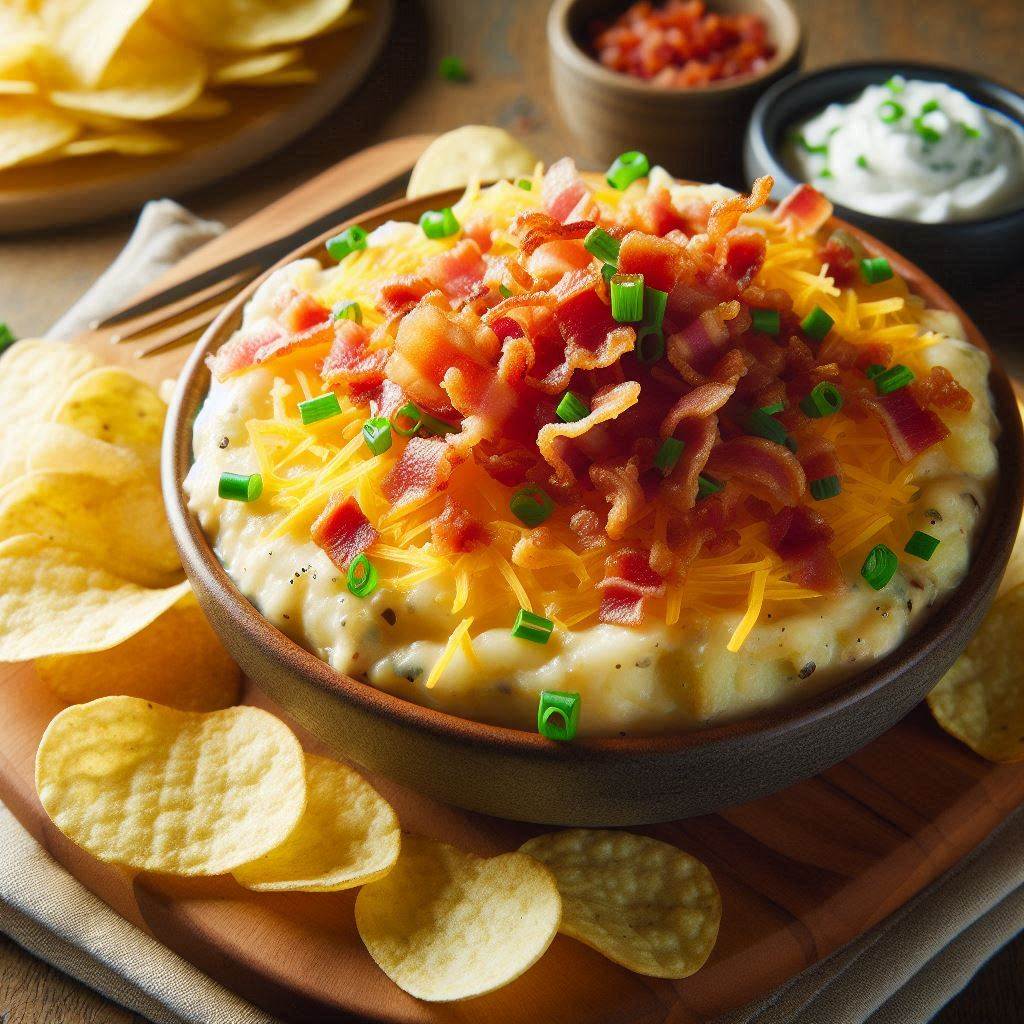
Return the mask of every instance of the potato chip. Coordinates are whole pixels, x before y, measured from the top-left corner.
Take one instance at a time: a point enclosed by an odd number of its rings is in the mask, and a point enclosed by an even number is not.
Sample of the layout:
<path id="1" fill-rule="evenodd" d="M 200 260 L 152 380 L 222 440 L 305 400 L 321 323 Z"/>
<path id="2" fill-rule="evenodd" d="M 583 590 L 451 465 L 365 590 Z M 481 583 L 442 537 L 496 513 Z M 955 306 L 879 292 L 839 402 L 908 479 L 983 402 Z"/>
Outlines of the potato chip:
<path id="1" fill-rule="evenodd" d="M 408 199 L 415 198 L 435 192 L 465 186 L 473 179 L 487 180 L 518 177 L 532 174 L 537 162 L 535 155 L 505 130 L 493 126 L 467 125 L 441 135 L 430 144 L 418 159 L 412 173 L 407 192 Z"/>
<path id="2" fill-rule="evenodd" d="M 50 419 L 62 400 L 66 391 L 76 380 L 100 365 L 98 359 L 85 349 L 68 343 L 34 339 L 18 341 L 0 357 L 0 437 L 12 426 L 44 422 Z"/>
<path id="3" fill-rule="evenodd" d="M 304 40 L 332 24 L 348 10 L 352 0 L 222 0 L 218 3 L 211 3 L 207 0 L 158 0 L 155 10 L 161 21 L 200 44 L 214 49 L 237 50 L 252 50 Z"/>
<path id="4" fill-rule="evenodd" d="M 238 57 L 232 56 L 215 65 L 209 78 L 212 84 L 231 84 L 279 71 L 300 61 L 302 57 L 302 49 L 297 47 L 287 49 L 260 53 Z"/>
<path id="5" fill-rule="evenodd" d="M 204 93 L 189 105 L 164 116 L 161 120 L 170 122 L 181 121 L 201 121 L 217 119 L 226 115 L 232 110 L 232 104 L 226 99 L 220 96 Z"/>
<path id="6" fill-rule="evenodd" d="M 65 394 L 53 417 L 55 421 L 72 427 L 91 437 L 129 448 L 145 458 L 158 461 L 163 429 L 167 407 L 154 388 L 126 371 L 116 367 L 100 367 L 74 382 Z"/>
<path id="7" fill-rule="evenodd" d="M 41 739 L 36 758 L 36 787 L 43 807 L 59 830 L 98 859 L 137 869 L 189 876 L 221 875 L 281 844 L 301 817 L 306 800 L 303 751 L 296 737 L 282 722 L 260 709 L 244 706 L 204 713 L 183 712 L 133 697 L 116 696 L 72 706 L 54 717 Z"/>
<path id="8" fill-rule="evenodd" d="M 422 837 L 406 836 L 396 866 L 380 880 L 361 888 L 355 903 L 357 929 L 372 958 L 397 985 L 415 997 L 429 1001 L 450 1001 L 474 997 L 501 987 L 519 977 L 542 956 L 557 933 L 561 903 L 552 874 L 536 860 L 516 852 L 485 859 Z"/>
<path id="9" fill-rule="evenodd" d="M 294 830 L 283 843 L 259 859 L 235 869 L 233 873 L 240 885 L 258 891 L 331 891 L 351 888 L 375 881 L 389 872 L 398 858 L 401 841 L 400 825 L 394 810 L 358 772 L 339 762 L 306 753 L 307 802 L 304 815 Z"/>
<path id="10" fill-rule="evenodd" d="M 946 731 L 966 744 L 982 757 L 995 762 L 1024 762 L 1024 631 L 1020 628 L 1024 619 L 1024 583 L 998 597 L 964 652 L 928 696 L 928 704 L 938 724 Z"/>
<path id="11" fill-rule="evenodd" d="M 79 473 L 44 471 L 23 475 L 0 490 L 0 540 L 26 534 L 36 534 L 61 547 L 81 551 L 83 555 L 118 576 L 144 586 L 163 587 L 178 581 L 181 573 L 179 557 L 167 524 L 159 482 L 146 475 L 113 487 L 105 477 Z"/>
<path id="12" fill-rule="evenodd" d="M 238 702 L 241 686 L 241 672 L 213 631 L 192 594 L 188 595 L 140 632 L 111 649 L 97 652 L 40 658 L 33 665 L 41 680 L 67 703 L 85 703 L 105 696 L 128 695 L 186 711 L 210 711 L 230 706 Z"/>
<path id="13" fill-rule="evenodd" d="M 317 81 L 319 76 L 313 68 L 306 66 L 299 66 L 238 81 L 235 85 L 247 87 L 274 87 L 307 84 Z"/>
<path id="14" fill-rule="evenodd" d="M 22 96 L 0 96 L 0 169 L 13 166 L 56 149 L 74 138 L 80 131 L 79 122 L 71 115 L 35 98 Z"/>
<path id="15" fill-rule="evenodd" d="M 0 96 L 30 95 L 34 95 L 39 92 L 39 88 L 36 82 L 10 79 L 0 79 Z"/>
<path id="16" fill-rule="evenodd" d="M 200 96 L 205 82 L 206 66 L 201 54 L 141 20 L 134 27 L 108 65 L 102 77 L 94 87 L 62 88 L 51 91 L 49 99 L 59 107 L 134 120 L 146 120 L 167 115 L 188 106 Z"/>
<path id="17" fill-rule="evenodd" d="M 122 133 L 81 138 L 66 144 L 58 151 L 61 156 L 88 156 L 104 153 L 118 153 L 124 155 L 143 156 L 175 151 L 181 148 L 181 142 L 154 131 L 135 131 Z"/>
<path id="18" fill-rule="evenodd" d="M 181 599 L 190 590 L 186 581 L 164 589 L 147 589 L 115 575 L 75 549 L 63 548 L 38 535 L 25 535 L 0 542 L 0 661 L 22 661 L 52 655 L 104 650 L 113 647 L 142 630 Z"/>
<path id="19" fill-rule="evenodd" d="M 574 829 L 540 835 L 524 844 L 520 851 L 538 859 L 554 873 L 563 901 L 563 914 L 560 930 L 633 971 L 650 976 L 679 979 L 695 973 L 706 961 L 716 942 L 721 915 L 721 898 L 712 876 L 700 861 L 668 844 L 645 836 L 610 830 Z"/>

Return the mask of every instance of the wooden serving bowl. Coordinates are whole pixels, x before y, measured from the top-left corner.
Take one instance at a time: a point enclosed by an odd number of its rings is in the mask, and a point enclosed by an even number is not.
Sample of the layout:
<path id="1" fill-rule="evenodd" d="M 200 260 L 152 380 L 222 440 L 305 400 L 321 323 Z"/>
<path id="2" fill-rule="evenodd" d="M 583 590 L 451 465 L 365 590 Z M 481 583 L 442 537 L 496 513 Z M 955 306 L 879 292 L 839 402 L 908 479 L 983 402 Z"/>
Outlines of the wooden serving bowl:
<path id="1" fill-rule="evenodd" d="M 482 724 L 414 704 L 343 675 L 278 631 L 241 594 L 216 557 L 185 500 L 182 485 L 192 459 L 191 426 L 211 383 L 205 357 L 227 340 L 240 323 L 242 309 L 259 280 L 224 310 L 197 346 L 183 372 L 170 407 L 163 452 L 163 483 L 169 519 L 184 565 L 197 596 L 216 631 L 250 678 L 299 722 L 340 754 L 413 788 L 463 808 L 517 820 L 566 825 L 638 825 L 702 814 L 765 795 L 835 764 L 891 727 L 921 700 L 965 646 L 994 595 L 1006 565 L 1021 516 L 1024 451 L 1020 418 L 1009 378 L 996 360 L 989 381 L 1002 431 L 998 446 L 1001 468 L 968 576 L 901 647 L 869 668 L 806 703 L 761 714 L 755 718 L 680 734 L 643 738 L 582 739 L 562 745 L 534 733 Z M 930 305 L 952 311 L 962 319 L 972 342 L 992 354 L 976 327 L 938 285 L 891 249 L 838 219 L 833 225 L 853 232 L 873 254 L 884 255 Z M 416 200 L 391 203 L 357 220 L 369 230 L 390 219 L 415 220 L 426 210 L 452 204 L 462 193 L 453 191 Z M 326 242 L 343 224 L 282 261 L 311 256 L 327 262 Z"/>

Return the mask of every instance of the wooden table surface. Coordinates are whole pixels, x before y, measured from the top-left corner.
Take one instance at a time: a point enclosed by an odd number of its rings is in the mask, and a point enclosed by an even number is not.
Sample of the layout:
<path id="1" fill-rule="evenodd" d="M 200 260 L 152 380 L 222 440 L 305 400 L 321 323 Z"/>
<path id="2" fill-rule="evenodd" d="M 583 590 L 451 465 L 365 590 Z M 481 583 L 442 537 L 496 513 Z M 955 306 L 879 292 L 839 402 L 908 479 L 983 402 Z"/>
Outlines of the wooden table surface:
<path id="1" fill-rule="evenodd" d="M 232 223 L 349 153 L 379 139 L 413 132 L 440 131 L 466 123 L 496 123 L 523 137 L 543 158 L 550 159 L 571 148 L 550 96 L 544 30 L 548 0 L 401 0 L 396 24 L 381 62 L 355 96 L 322 125 L 277 156 L 229 180 L 187 197 L 186 204 L 200 215 Z M 894 57 L 956 64 L 985 73 L 1024 90 L 1024 44 L 1020 0 L 991 0 L 967 7 L 961 0 L 934 0 L 925 7 L 909 0 L 794 0 L 807 31 L 807 67 L 859 59 Z M 0 240 L 0 316 L 20 337 L 41 333 L 88 287 L 124 244 L 133 218 L 122 218 L 91 226 Z M 0 935 L 0 1023 L 5 1024 L 127 1024 L 142 1021 L 29 956 Z M 1024 1000 L 1024 939 L 1019 938 L 988 964 L 971 985 L 936 1018 L 937 1024 L 1009 1024 L 1022 1019 Z M 1024 374 L 1023 271 L 1019 268 L 996 284 L 983 286 L 946 282 L 1012 368 Z M 441 55 L 461 55 L 473 77 L 464 85 L 441 81 L 435 70 Z"/>

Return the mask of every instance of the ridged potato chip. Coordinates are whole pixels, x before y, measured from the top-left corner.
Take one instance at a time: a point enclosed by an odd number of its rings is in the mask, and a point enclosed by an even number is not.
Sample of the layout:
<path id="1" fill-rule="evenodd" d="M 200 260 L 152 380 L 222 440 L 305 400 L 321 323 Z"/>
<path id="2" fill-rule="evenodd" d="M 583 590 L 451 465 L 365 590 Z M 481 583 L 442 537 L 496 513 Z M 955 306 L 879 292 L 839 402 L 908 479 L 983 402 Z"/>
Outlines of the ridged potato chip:
<path id="1" fill-rule="evenodd" d="M 668 844 L 645 836 L 610 830 L 574 829 L 540 835 L 524 844 L 520 851 L 538 859 L 553 872 L 564 904 L 560 930 L 634 972 L 655 977 L 679 979 L 693 974 L 705 963 L 716 942 L 721 916 L 721 898 L 712 876 L 700 861 Z"/>
<path id="2" fill-rule="evenodd" d="M 69 707 L 52 719 L 40 742 L 36 759 L 36 785 L 40 801 L 57 828 L 99 860 L 138 869 L 187 876 L 221 875 L 281 844 L 302 816 L 306 798 L 304 754 L 296 737 L 282 722 L 266 712 L 246 705 L 205 713 L 182 712 L 132 697 L 117 696 Z"/>
<path id="3" fill-rule="evenodd" d="M 441 135 L 430 144 L 418 159 L 412 173 L 407 191 L 408 198 L 415 198 L 435 192 L 465 186 L 474 178 L 482 180 L 509 178 L 532 175 L 538 161 L 534 154 L 505 130 L 493 126 L 467 125 Z"/>
<path id="4" fill-rule="evenodd" d="M 111 648 L 142 630 L 181 599 L 190 590 L 187 581 L 162 589 L 148 589 L 121 578 L 75 549 L 60 547 L 35 534 L 15 537 L 0 543 L 0 661 L 23 661 L 50 655 L 88 652 Z"/>
<path id="5" fill-rule="evenodd" d="M 181 143 L 157 132 L 138 130 L 131 132 L 125 132 L 77 139 L 63 146 L 59 151 L 60 156 L 90 156 L 102 153 L 116 153 L 124 155 L 141 156 L 170 152 L 181 148 Z"/>
<path id="6" fill-rule="evenodd" d="M 71 114 L 54 108 L 42 100 L 27 96 L 2 96 L 0 100 L 0 169 L 13 166 L 44 155 L 66 143 L 79 134 L 81 125 Z"/>
<path id="7" fill-rule="evenodd" d="M 928 696 L 928 705 L 938 724 L 981 756 L 993 762 L 1024 762 L 1024 586 L 1019 584 L 998 597 L 964 652 Z"/>
<path id="8" fill-rule="evenodd" d="M 384 878 L 361 889 L 355 902 L 357 929 L 372 958 L 399 987 L 417 998 L 429 1001 L 450 1001 L 470 998 L 496 989 L 518 978 L 544 954 L 558 930 L 561 902 L 553 876 L 540 862 L 517 852 L 484 859 L 423 837 L 405 836 L 396 866 Z"/>
<path id="9" fill-rule="evenodd" d="M 233 874 L 241 885 L 256 891 L 299 891 L 322 892 L 351 888 L 375 881 L 390 872 L 399 856 L 401 833 L 397 816 L 392 808 L 358 772 L 339 762 L 306 753 L 307 805 L 302 819 L 282 844 L 259 858 L 234 870 Z"/>
<path id="10" fill-rule="evenodd" d="M 109 696 L 128 695 L 186 711 L 211 711 L 231 706 L 239 701 L 242 672 L 221 644 L 191 593 L 144 629 L 115 647 L 105 651 L 40 658 L 33 665 L 41 680 L 67 703 L 78 704 Z"/>
<path id="11" fill-rule="evenodd" d="M 72 344 L 36 339 L 19 340 L 0 357 L 0 438 L 11 427 L 48 421 L 61 402 L 68 388 L 78 379 L 99 365 L 99 360 L 86 350 Z"/>

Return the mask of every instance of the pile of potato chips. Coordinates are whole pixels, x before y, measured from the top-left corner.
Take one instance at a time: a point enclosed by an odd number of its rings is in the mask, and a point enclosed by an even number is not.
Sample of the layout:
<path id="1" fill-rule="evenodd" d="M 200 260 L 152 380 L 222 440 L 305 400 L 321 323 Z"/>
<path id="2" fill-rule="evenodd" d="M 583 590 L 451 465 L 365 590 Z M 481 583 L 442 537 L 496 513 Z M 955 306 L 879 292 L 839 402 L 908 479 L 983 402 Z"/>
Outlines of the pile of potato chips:
<path id="1" fill-rule="evenodd" d="M 348 0 L 8 0 L 0 5 L 0 168 L 105 152 L 138 156 L 178 149 L 173 122 L 221 118 L 231 110 L 231 101 L 224 91 L 240 86 L 280 86 L 314 82 L 316 71 L 305 62 L 301 42 L 360 23 L 366 16 Z"/>

